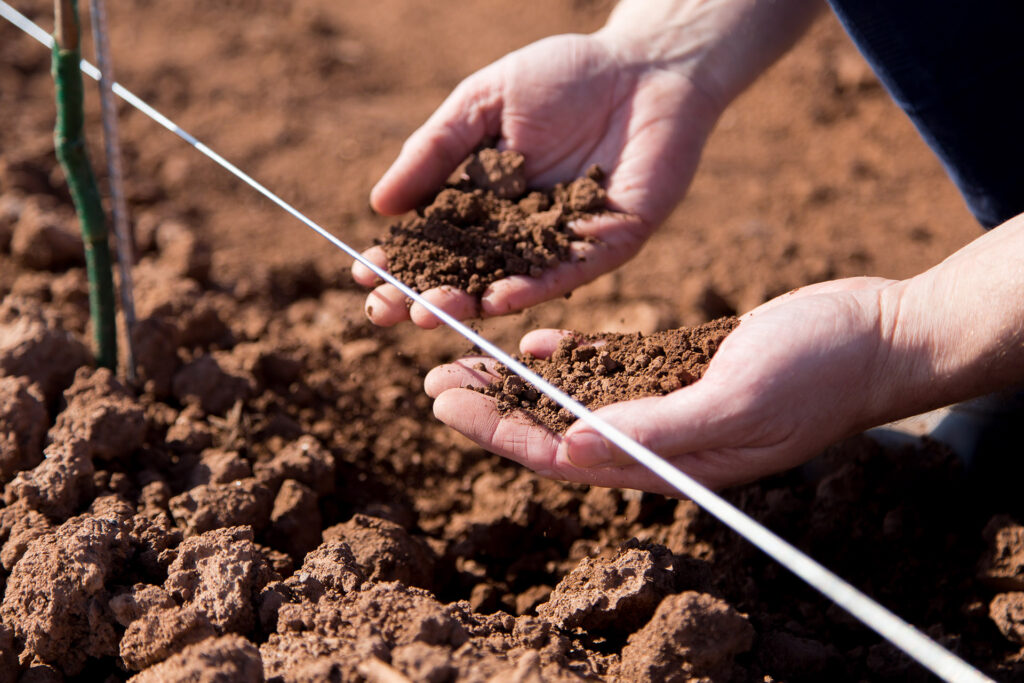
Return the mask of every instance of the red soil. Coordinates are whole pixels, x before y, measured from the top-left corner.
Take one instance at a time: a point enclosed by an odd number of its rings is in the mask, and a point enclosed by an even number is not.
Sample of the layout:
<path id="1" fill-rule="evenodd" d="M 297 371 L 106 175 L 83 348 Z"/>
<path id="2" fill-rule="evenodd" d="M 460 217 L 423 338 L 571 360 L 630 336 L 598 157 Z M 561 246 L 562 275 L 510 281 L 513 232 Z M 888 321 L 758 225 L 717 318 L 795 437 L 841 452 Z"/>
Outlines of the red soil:
<path id="1" fill-rule="evenodd" d="M 542 377 L 592 410 L 614 403 L 643 397 L 664 395 L 693 383 L 702 377 L 718 347 L 740 321 L 733 317 L 719 319 L 691 328 L 681 328 L 644 335 L 640 333 L 583 335 L 576 333 L 566 336 L 548 359 L 537 359 L 529 356 L 519 359 Z M 496 369 L 498 376 L 492 384 L 482 389 L 483 393 L 496 397 L 500 413 L 520 411 L 555 432 L 563 432 L 576 420 L 574 416 L 499 363 Z"/>
<path id="2" fill-rule="evenodd" d="M 465 343 L 448 332 L 372 328 L 362 317 L 363 293 L 349 281 L 347 260 L 137 113 L 123 116 L 129 191 L 142 260 L 136 271 L 142 382 L 135 388 L 87 365 L 87 306 L 81 262 L 68 257 L 75 223 L 51 150 L 52 106 L 46 51 L 5 24 L 0 27 L 0 446 L 0 680 L 195 680 L 383 680 L 446 680 L 702 677 L 717 680 L 914 680 L 922 670 L 685 500 L 551 482 L 484 453 L 433 420 L 420 381 L 428 368 L 464 353 Z M 938 165 L 876 84 L 832 20 L 826 20 L 726 115 L 714 135 L 691 195 L 633 263 L 564 299 L 483 326 L 483 333 L 510 348 L 524 330 L 537 326 L 648 333 L 744 310 L 794 286 L 835 276 L 873 274 L 902 278 L 934 264 L 978 232 Z M 609 9 L 605 2 L 443 4 L 299 2 L 136 2 L 111 7 L 119 79 L 354 244 L 369 245 L 388 225 L 365 206 L 368 191 L 407 135 L 465 74 L 515 47 L 550 33 L 594 29 Z M 805 468 L 729 492 L 732 501 L 998 679 L 1024 675 L 1020 494 L 1003 498 L 933 445 L 893 451 L 856 439 L 833 447 Z M 22 5 L 46 25 L 49 3 L 25 0 Z M 99 130 L 91 96 L 90 131 Z"/>
<path id="3" fill-rule="evenodd" d="M 523 155 L 511 150 L 484 149 L 470 156 L 464 165 L 458 181 L 440 191 L 426 208 L 390 227 L 390 236 L 381 243 L 388 258 L 388 270 L 398 278 L 420 292 L 439 286 L 455 287 L 475 296 L 481 295 L 491 283 L 506 277 L 524 275 L 539 277 L 547 270 L 570 258 L 570 244 L 578 238 L 569 226 L 572 221 L 597 213 L 604 206 L 605 194 L 598 182 L 603 175 L 595 165 L 586 176 L 545 191 L 534 190 L 527 193 Z"/>

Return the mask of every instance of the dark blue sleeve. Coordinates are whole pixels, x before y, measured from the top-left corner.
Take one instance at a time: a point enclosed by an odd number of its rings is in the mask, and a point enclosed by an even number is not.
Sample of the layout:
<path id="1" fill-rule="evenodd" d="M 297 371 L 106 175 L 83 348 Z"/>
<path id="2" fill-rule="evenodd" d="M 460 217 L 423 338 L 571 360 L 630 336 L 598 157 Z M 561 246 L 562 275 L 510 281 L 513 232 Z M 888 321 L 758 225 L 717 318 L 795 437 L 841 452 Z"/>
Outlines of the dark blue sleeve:
<path id="1" fill-rule="evenodd" d="M 988 229 L 1024 212 L 1024 0 L 828 0 L 842 23 L 897 104 L 907 113 L 927 143 L 934 150 L 961 191 L 972 213 Z"/>

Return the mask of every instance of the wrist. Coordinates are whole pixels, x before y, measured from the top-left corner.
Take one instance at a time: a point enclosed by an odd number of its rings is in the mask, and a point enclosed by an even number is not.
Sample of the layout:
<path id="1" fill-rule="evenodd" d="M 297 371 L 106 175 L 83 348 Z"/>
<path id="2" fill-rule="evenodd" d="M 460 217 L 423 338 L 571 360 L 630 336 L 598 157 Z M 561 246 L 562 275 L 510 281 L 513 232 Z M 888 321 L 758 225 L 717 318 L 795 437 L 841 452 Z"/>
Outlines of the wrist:
<path id="1" fill-rule="evenodd" d="M 871 378 L 871 385 L 877 388 L 872 397 L 872 404 L 866 428 L 926 411 L 931 408 L 919 405 L 924 397 L 919 390 L 920 378 L 929 375 L 924 366 L 924 358 L 919 350 L 912 350 L 910 341 L 914 336 L 912 318 L 904 307 L 909 296 L 910 280 L 899 280 L 878 291 L 879 362 Z"/>
<path id="2" fill-rule="evenodd" d="M 707 107 L 715 113 L 715 121 L 734 98 L 724 78 L 713 76 L 714 69 L 708 65 L 708 49 L 706 32 L 686 30 L 687 17 L 675 15 L 666 16 L 664 12 L 647 14 L 639 12 L 635 3 L 623 2 L 616 8 L 606 25 L 591 35 L 614 55 L 623 69 L 641 77 L 654 74 L 674 75 L 687 80 L 706 102 Z"/>
<path id="3" fill-rule="evenodd" d="M 687 127 L 704 140 L 712 131 L 730 100 L 718 89 L 707 84 L 689 67 L 685 58 L 676 60 L 658 58 L 654 56 L 658 50 L 640 34 L 606 26 L 589 37 L 595 41 L 611 56 L 623 77 L 630 79 L 647 92 L 664 94 L 658 98 L 662 105 L 671 100 L 678 109 L 678 120 L 687 122 Z"/>
<path id="4" fill-rule="evenodd" d="M 1024 384 L 1024 305 L 1024 278 L 1018 265 L 1024 257 L 1024 215 L 982 236 L 934 268 L 912 278 L 894 284 L 880 294 L 881 327 L 886 356 L 882 377 L 887 393 L 887 419 L 899 418 Z"/>
<path id="5" fill-rule="evenodd" d="M 778 0 L 768 3 L 752 0 L 622 0 L 615 8 L 605 25 L 593 35 L 619 55 L 624 66 L 635 69 L 671 71 L 685 77 L 721 111 L 795 42 L 805 31 L 823 5 L 817 0 Z"/>

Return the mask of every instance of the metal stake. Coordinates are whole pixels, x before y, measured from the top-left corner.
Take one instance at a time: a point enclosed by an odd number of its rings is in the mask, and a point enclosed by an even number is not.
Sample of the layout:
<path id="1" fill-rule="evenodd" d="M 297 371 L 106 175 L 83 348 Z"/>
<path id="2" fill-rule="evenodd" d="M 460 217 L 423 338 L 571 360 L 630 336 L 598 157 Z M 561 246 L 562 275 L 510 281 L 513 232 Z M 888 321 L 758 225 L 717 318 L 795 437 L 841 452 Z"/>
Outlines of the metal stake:
<path id="1" fill-rule="evenodd" d="M 120 299 L 126 327 L 127 349 L 126 377 L 133 384 L 136 379 L 136 366 L 133 337 L 136 319 L 134 306 L 133 283 L 131 270 L 134 263 L 134 241 L 129 221 L 123 186 L 123 176 L 116 104 L 113 93 L 114 74 L 109 52 L 107 21 L 104 0 L 90 0 L 90 11 L 92 19 L 92 30 L 98 67 L 100 72 L 99 86 L 109 186 L 114 229 L 120 275 Z"/>

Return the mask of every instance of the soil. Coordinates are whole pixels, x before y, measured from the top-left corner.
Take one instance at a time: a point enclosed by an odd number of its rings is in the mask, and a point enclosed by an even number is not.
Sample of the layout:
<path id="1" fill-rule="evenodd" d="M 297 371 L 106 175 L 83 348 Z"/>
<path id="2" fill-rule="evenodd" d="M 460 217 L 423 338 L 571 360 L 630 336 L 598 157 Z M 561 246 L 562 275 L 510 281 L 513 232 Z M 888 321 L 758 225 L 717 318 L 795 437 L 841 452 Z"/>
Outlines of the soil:
<path id="1" fill-rule="evenodd" d="M 458 181 L 440 191 L 427 206 L 413 216 L 390 227 L 390 236 L 380 244 L 387 254 L 389 271 L 403 282 L 420 292 L 445 285 L 460 289 L 478 298 L 492 282 L 515 275 L 527 275 L 535 278 L 570 258 L 570 244 L 581 239 L 570 227 L 572 222 L 597 213 L 603 208 L 606 197 L 599 183 L 603 178 L 600 167 L 591 167 L 585 176 L 546 191 L 536 190 L 528 192 L 524 173 L 525 159 L 518 151 L 486 148 L 479 151 L 464 162 Z"/>
<path id="2" fill-rule="evenodd" d="M 546 680 L 667 678 L 725 680 L 928 680 L 922 670 L 686 500 L 552 482 L 480 450 L 435 421 L 420 384 L 428 368 L 462 355 L 466 344 L 449 332 L 370 327 L 344 258 L 152 123 L 126 110 L 122 119 L 129 198 L 138 233 L 139 386 L 90 366 L 85 275 L 68 244 L 75 231 L 67 192 L 52 155 L 52 98 L 47 51 L 3 23 L 0 32 L 0 658 L 0 681 L 135 680 Z M 689 197 L 638 258 L 614 274 L 522 315 L 481 323 L 483 334 L 509 348 L 531 327 L 648 334 L 746 310 L 782 290 L 831 277 L 866 274 L 905 277 L 929 267 L 979 233 L 941 168 L 875 82 L 832 19 L 827 19 L 732 108 L 717 128 Z M 135 0 L 110 8 L 118 79 L 354 244 L 368 244 L 388 226 L 365 206 L 369 190 L 409 134 L 465 74 L 517 47 L 551 33 L 592 30 L 607 16 L 608 2 L 340 3 L 317 0 L 245 4 Z M 968 470 L 932 442 L 887 449 L 859 436 L 831 448 L 803 468 L 728 492 L 728 499 L 999 680 L 1024 677 L 1024 513 L 1015 458 Z M 50 3 L 26 0 L 18 5 L 47 27 Z M 89 130 L 99 131 L 95 97 L 89 96 Z"/>
<path id="3" fill-rule="evenodd" d="M 712 357 L 726 337 L 740 322 L 734 316 L 690 328 L 681 328 L 649 334 L 590 334 L 572 333 L 563 338 L 550 358 L 538 359 L 528 355 L 519 357 L 530 369 L 592 410 L 614 403 L 643 397 L 665 395 L 699 380 L 706 370 Z M 499 413 L 519 411 L 555 432 L 562 433 L 577 419 L 574 415 L 557 404 L 503 365 L 495 366 L 500 378 L 480 392 L 497 398 Z"/>

